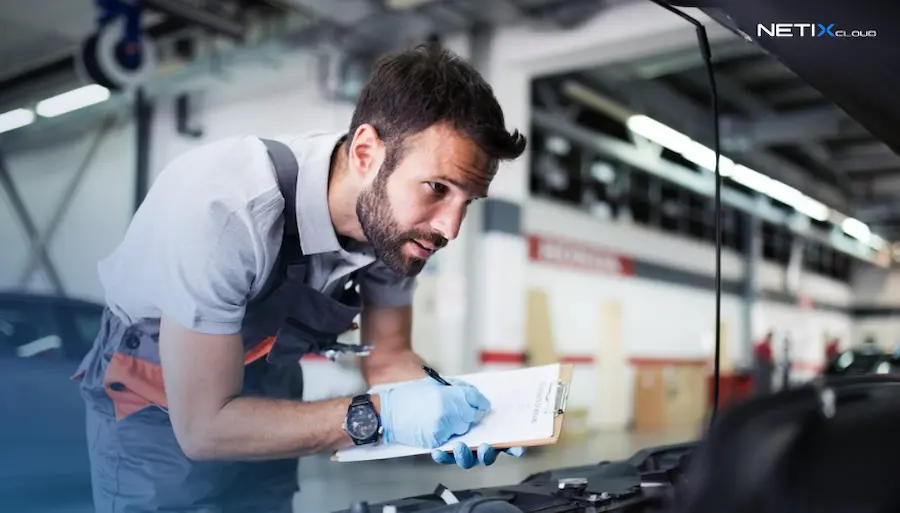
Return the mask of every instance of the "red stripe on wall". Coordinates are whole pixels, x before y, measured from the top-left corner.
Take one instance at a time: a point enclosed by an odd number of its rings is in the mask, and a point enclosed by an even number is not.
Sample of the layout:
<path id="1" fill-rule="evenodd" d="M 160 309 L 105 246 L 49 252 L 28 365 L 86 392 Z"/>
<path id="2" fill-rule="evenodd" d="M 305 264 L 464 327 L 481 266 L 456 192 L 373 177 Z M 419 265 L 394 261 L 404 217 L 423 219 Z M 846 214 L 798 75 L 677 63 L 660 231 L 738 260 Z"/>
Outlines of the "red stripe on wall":
<path id="1" fill-rule="evenodd" d="M 525 352 L 503 351 L 482 351 L 480 355 L 480 362 L 484 364 L 520 364 L 525 362 Z"/>
<path id="2" fill-rule="evenodd" d="M 581 365 L 593 364 L 595 359 L 592 355 L 564 355 L 559 359 L 563 363 Z"/>
<path id="3" fill-rule="evenodd" d="M 480 362 L 483 364 L 524 364 L 526 360 L 524 352 L 508 351 L 482 351 L 480 355 Z M 562 363 L 575 364 L 592 364 L 595 356 L 589 355 L 570 354 L 572 355 L 563 355 L 559 358 Z"/>
<path id="4" fill-rule="evenodd" d="M 791 363 L 791 369 L 801 371 L 813 372 L 817 373 L 821 371 L 824 366 L 824 364 L 817 362 L 799 361 L 795 361 Z"/>
<path id="5" fill-rule="evenodd" d="M 634 263 L 632 259 L 589 245 L 560 238 L 532 234 L 527 236 L 529 259 L 533 261 L 605 274 L 625 276 L 630 276 L 634 274 Z"/>

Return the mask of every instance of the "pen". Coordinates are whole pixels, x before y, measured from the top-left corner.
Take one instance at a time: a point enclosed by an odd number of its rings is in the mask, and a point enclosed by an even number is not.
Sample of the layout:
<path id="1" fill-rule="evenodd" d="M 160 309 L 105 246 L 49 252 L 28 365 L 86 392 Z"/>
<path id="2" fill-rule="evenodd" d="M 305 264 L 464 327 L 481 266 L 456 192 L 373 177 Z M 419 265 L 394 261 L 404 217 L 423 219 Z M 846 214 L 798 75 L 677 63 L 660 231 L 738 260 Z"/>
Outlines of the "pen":
<path id="1" fill-rule="evenodd" d="M 423 366 L 423 370 L 425 371 L 427 375 L 439 383 L 448 386 L 453 386 L 440 376 L 436 371 L 431 368 L 427 366 Z"/>

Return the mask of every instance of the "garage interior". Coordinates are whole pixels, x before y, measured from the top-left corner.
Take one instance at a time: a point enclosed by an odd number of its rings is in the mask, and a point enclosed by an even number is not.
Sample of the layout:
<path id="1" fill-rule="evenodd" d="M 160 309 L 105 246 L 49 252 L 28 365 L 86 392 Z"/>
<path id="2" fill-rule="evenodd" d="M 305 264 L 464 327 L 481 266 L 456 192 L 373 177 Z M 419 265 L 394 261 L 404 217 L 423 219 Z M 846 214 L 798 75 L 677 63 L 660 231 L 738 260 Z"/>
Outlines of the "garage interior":
<path id="1" fill-rule="evenodd" d="M 468 472 L 436 465 L 428 457 L 336 464 L 325 454 L 302 458 L 295 511 L 340 511 L 361 500 L 372 504 L 431 493 L 439 483 L 453 491 L 507 485 L 551 469 L 624 459 L 645 448 L 696 440 L 703 435 L 717 396 L 721 406 L 738 405 L 755 395 L 802 387 L 830 373 L 893 374 L 900 366 L 900 161 L 894 140 L 828 95 L 716 9 L 682 8 L 705 25 L 710 41 L 719 115 L 721 218 L 716 213 L 713 102 L 707 70 L 691 24 L 647 0 L 144 0 L 139 11 L 125 0 L 33 0 L 0 6 L 0 343 L 0 372 L 7 392 L 0 401 L 6 421 L 0 429 L 0 493 L 23 511 L 92 512 L 81 397 L 69 377 L 94 340 L 105 299 L 95 265 L 115 248 L 156 177 L 176 156 L 222 137 L 345 130 L 372 63 L 386 52 L 434 40 L 474 63 L 492 84 L 510 125 L 529 136 L 527 155 L 501 172 L 487 205 L 473 207 L 469 227 L 422 272 L 416 295 L 413 349 L 449 376 L 559 362 L 575 367 L 566 422 L 560 442 Z M 356 360 L 303 359 L 308 401 L 350 395 L 366 390 Z M 514 206 L 521 233 L 514 237 L 490 230 L 491 209 Z M 142 60 L 121 66 L 103 50 L 123 38 L 141 49 Z M 721 350 L 719 381 L 711 376 L 716 343 Z M 716 242 L 721 228 L 721 274 L 716 277 Z M 716 289 L 721 288 L 721 316 L 716 315 Z"/>

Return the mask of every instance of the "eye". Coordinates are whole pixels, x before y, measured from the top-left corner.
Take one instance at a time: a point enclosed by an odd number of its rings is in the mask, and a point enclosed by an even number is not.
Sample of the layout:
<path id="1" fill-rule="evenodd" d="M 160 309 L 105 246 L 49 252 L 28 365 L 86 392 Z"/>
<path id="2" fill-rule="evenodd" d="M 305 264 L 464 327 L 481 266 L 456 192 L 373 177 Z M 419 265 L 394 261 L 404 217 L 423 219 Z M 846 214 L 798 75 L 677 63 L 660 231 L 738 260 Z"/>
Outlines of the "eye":
<path id="1" fill-rule="evenodd" d="M 429 187 L 436 193 L 440 195 L 446 194 L 450 190 L 447 186 L 441 183 L 437 182 L 428 182 Z"/>

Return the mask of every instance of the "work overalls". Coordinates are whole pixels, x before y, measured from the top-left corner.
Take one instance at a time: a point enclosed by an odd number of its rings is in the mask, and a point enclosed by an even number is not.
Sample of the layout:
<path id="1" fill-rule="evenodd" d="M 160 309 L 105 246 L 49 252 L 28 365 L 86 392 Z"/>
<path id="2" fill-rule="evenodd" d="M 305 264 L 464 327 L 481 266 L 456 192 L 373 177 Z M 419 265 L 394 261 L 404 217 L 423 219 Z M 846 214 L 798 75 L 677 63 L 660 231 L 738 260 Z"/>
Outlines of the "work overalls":
<path id="1" fill-rule="evenodd" d="M 289 512 L 298 487 L 296 458 L 262 462 L 192 461 L 184 455 L 175 437 L 168 413 L 158 349 L 159 320 L 125 324 L 107 308 L 104 312 L 100 332 L 75 376 L 81 378 L 80 388 L 87 405 L 87 439 L 91 464 L 94 502 L 97 513 L 160 511 L 195 512 Z M 361 300 L 354 282 L 359 270 L 345 277 L 330 297 L 306 285 L 307 265 L 302 254 L 297 226 L 295 205 L 298 164 L 290 149 L 279 142 L 264 140 L 277 174 L 279 187 L 284 198 L 284 235 L 276 266 L 261 293 L 248 306 L 242 327 L 245 355 L 244 396 L 302 399 L 303 382 L 299 360 L 303 355 L 348 348 L 336 342 L 337 336 L 346 331 L 361 310 Z"/>

